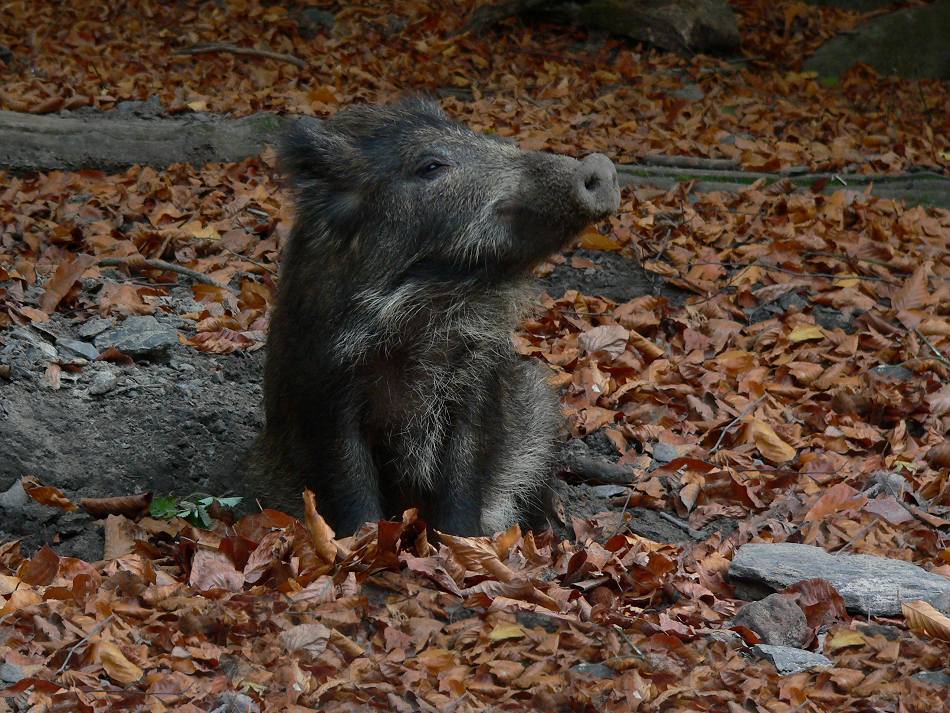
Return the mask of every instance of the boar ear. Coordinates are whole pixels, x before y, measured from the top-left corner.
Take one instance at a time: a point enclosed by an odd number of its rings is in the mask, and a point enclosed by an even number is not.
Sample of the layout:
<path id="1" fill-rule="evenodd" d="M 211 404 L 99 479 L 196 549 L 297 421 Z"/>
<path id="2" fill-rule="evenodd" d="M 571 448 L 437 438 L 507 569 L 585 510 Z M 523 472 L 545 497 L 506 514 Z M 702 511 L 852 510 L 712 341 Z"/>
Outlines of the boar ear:
<path id="1" fill-rule="evenodd" d="M 312 117 L 302 117 L 292 124 L 281 142 L 279 152 L 279 162 L 282 170 L 291 180 L 293 184 L 299 187 L 309 182 L 316 181 L 333 182 L 342 167 L 354 165 L 356 150 L 346 137 L 335 131 L 323 121 Z"/>
<path id="2" fill-rule="evenodd" d="M 429 95 L 418 93 L 412 93 L 404 96 L 395 106 L 405 111 L 426 115 L 443 121 L 447 118 L 441 106 L 437 100 Z"/>

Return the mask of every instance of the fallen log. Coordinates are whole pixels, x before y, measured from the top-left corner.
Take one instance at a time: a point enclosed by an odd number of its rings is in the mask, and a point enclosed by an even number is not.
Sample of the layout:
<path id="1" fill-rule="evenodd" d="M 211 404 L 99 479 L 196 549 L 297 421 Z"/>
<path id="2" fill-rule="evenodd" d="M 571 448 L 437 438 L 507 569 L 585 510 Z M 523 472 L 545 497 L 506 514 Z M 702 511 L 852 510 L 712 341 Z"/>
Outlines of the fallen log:
<path id="1" fill-rule="evenodd" d="M 99 169 L 109 171 L 122 170 L 135 164 L 162 168 L 174 163 L 234 162 L 260 153 L 266 145 L 274 143 L 291 117 L 265 113 L 239 118 L 210 114 L 139 116 L 125 112 L 82 111 L 44 115 L 0 111 L 0 169 L 16 171 Z M 809 173 L 803 168 L 774 173 L 742 171 L 724 159 L 646 154 L 639 165 L 621 165 L 617 167 L 621 184 L 668 189 L 678 184 L 692 182 L 694 191 L 736 191 L 761 179 L 767 184 L 788 180 L 793 188 L 814 189 L 819 185 L 825 193 L 845 188 L 863 191 L 870 187 L 873 194 L 914 204 L 928 204 L 950 208 L 950 177 L 926 170 L 899 174 Z"/>
<path id="2" fill-rule="evenodd" d="M 176 163 L 232 162 L 257 154 L 277 137 L 286 119 L 274 114 L 259 114 L 235 119 L 209 114 L 195 114 L 150 118 L 115 112 L 77 112 L 64 115 L 40 115 L 0 111 L 0 167 L 16 171 L 63 169 L 87 169 L 118 170 L 135 164 L 163 167 Z"/>

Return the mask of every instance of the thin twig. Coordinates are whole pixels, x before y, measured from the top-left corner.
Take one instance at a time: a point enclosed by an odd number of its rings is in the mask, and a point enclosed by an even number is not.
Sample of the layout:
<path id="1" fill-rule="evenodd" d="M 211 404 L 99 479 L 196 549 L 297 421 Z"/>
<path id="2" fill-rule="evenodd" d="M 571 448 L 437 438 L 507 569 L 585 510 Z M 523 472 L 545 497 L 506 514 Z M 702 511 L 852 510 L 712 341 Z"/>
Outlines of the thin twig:
<path id="1" fill-rule="evenodd" d="M 673 525 L 687 534 L 691 539 L 699 541 L 705 539 L 704 535 L 699 531 L 693 528 L 685 521 L 667 512 L 661 510 L 657 510 L 657 515 L 662 519 Z"/>
<path id="2" fill-rule="evenodd" d="M 258 261 L 250 257 L 241 254 L 228 248 L 221 246 L 220 249 L 225 252 L 244 261 L 248 262 L 257 266 L 263 270 L 276 276 L 279 274 L 277 270 Z"/>
<path id="3" fill-rule="evenodd" d="M 187 48 L 181 48 L 174 52 L 179 55 L 194 55 L 206 53 L 229 53 L 237 55 L 256 56 L 293 64 L 303 69 L 308 67 L 307 62 L 293 55 L 275 52 L 268 50 L 242 47 L 229 43 L 210 43 L 197 45 Z"/>
<path id="4" fill-rule="evenodd" d="M 98 265 L 102 267 L 118 267 L 155 269 L 172 272 L 188 277 L 196 282 L 221 288 L 228 289 L 227 285 L 223 284 L 204 274 L 183 266 L 157 259 L 123 258 L 107 258 L 99 258 Z"/>
<path id="5" fill-rule="evenodd" d="M 749 404 L 724 428 L 712 449 L 709 452 L 709 456 L 718 451 L 727 433 L 747 415 L 765 398 L 765 393 Z"/>
<path id="6" fill-rule="evenodd" d="M 918 328 L 915 328 L 915 332 L 924 342 L 934 354 L 938 361 L 946 366 L 950 367 L 950 362 L 933 344 Z"/>
<path id="7" fill-rule="evenodd" d="M 628 492 L 623 506 L 617 526 L 607 539 L 611 539 L 622 531 L 625 527 L 624 518 L 631 500 L 633 492 L 633 488 L 628 488 Z"/>
<path id="8" fill-rule="evenodd" d="M 886 261 L 869 258 L 865 258 L 847 255 L 842 253 L 838 253 L 815 251 L 808 251 L 803 254 L 804 257 L 825 257 L 832 258 L 847 262 L 855 261 L 860 262 L 864 262 L 889 268 L 893 268 L 893 264 Z M 846 279 L 848 276 L 841 276 Z M 903 275 L 908 273 L 899 273 Z"/>
<path id="9" fill-rule="evenodd" d="M 76 650 L 85 643 L 88 643 L 91 638 L 99 633 L 115 616 L 114 612 L 94 626 L 87 635 L 82 638 L 68 650 L 67 655 L 63 663 L 55 673 L 54 677 L 58 676 L 65 671 L 68 664 Z"/>

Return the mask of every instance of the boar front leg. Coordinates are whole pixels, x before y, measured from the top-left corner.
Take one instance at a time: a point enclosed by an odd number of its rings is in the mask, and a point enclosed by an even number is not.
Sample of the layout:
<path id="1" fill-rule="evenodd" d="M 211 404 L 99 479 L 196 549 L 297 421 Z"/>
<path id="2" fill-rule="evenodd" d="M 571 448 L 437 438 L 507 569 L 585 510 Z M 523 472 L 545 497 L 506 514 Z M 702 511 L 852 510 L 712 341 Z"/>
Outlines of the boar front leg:
<path id="1" fill-rule="evenodd" d="M 430 525 L 436 530 L 455 535 L 482 535 L 482 506 L 485 475 L 482 471 L 484 460 L 471 413 L 463 418 L 457 419 L 447 441 L 441 472 L 434 485 L 433 506 L 428 515 Z"/>
<path id="2" fill-rule="evenodd" d="M 358 409 L 353 403 L 344 410 L 339 427 L 339 440 L 333 445 L 332 462 L 326 463 L 316 462 L 319 470 L 316 482 L 318 511 L 323 515 L 338 536 L 347 536 L 354 533 L 363 522 L 375 522 L 384 518 L 377 468 L 360 422 Z"/>

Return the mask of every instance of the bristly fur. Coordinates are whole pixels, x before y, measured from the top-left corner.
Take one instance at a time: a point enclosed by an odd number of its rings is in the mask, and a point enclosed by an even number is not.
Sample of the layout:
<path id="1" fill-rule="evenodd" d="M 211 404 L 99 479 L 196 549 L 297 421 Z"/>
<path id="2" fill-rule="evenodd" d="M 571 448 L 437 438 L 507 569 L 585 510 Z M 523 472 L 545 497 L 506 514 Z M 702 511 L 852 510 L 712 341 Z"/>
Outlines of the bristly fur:
<path id="1" fill-rule="evenodd" d="M 612 167 L 602 156 L 586 165 L 569 158 L 528 152 L 449 120 L 435 104 L 418 98 L 390 106 L 354 106 L 325 121 L 300 121 L 283 142 L 281 161 L 297 193 L 297 218 L 284 254 L 277 305 L 271 321 L 265 380 L 266 427 L 258 446 L 254 476 L 268 492 L 314 488 L 322 514 L 339 534 L 351 534 L 362 522 L 396 514 L 415 505 L 434 528 L 460 534 L 490 533 L 516 522 L 543 523 L 559 408 L 538 367 L 515 356 L 509 337 L 523 310 L 530 267 L 560 247 L 585 224 L 614 210 L 619 199 Z"/>

